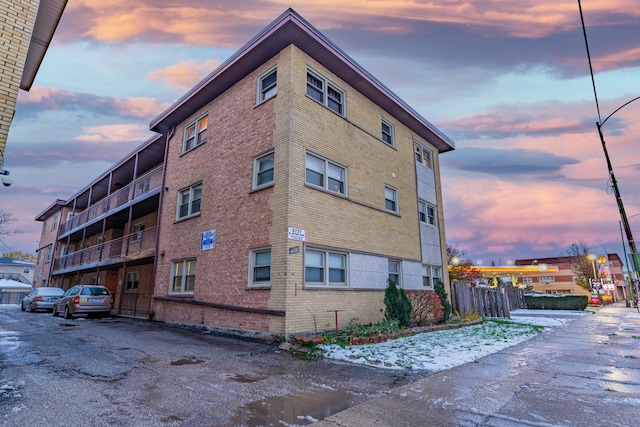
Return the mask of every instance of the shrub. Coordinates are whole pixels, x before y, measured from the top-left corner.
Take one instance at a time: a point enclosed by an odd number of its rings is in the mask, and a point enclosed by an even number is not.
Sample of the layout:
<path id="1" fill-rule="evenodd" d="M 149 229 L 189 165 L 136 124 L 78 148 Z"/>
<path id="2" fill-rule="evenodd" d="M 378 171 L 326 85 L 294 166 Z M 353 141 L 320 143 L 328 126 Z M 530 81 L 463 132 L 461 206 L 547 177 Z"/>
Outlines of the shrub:
<path id="1" fill-rule="evenodd" d="M 442 306 L 443 310 L 443 314 L 442 321 L 447 322 L 451 316 L 452 308 L 451 304 L 449 301 L 447 293 L 444 286 L 444 282 L 437 280 L 434 286 L 435 293 L 439 296 Z"/>
<path id="2" fill-rule="evenodd" d="M 418 326 L 425 326 L 438 323 L 442 320 L 444 313 L 439 296 L 434 291 L 416 291 L 408 293 L 408 294 L 413 310 L 410 321 Z"/>
<path id="3" fill-rule="evenodd" d="M 538 294 L 534 295 L 525 295 L 524 300 L 528 309 L 573 310 L 583 310 L 587 307 L 589 299 L 588 295 L 575 295 L 571 294 L 559 295 L 551 295 Z"/>
<path id="4" fill-rule="evenodd" d="M 385 291 L 384 303 L 386 308 L 385 319 L 389 321 L 396 319 L 401 327 L 408 327 L 410 323 L 412 310 L 412 306 L 406 293 L 403 289 L 397 287 L 395 282 L 393 280 L 389 280 L 388 285 Z"/>

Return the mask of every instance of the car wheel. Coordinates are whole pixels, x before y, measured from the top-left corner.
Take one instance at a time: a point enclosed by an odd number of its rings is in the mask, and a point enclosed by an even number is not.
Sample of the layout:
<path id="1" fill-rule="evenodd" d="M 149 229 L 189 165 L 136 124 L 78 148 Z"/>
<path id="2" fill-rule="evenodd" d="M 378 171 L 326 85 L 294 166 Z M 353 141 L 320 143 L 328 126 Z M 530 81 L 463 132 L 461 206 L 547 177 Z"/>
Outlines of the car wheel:
<path id="1" fill-rule="evenodd" d="M 67 319 L 71 319 L 73 318 L 69 310 L 69 307 L 67 306 L 65 306 L 64 313 L 64 318 Z"/>
<path id="2" fill-rule="evenodd" d="M 55 303 L 52 309 L 52 313 L 54 317 L 57 317 L 57 313 L 55 305 Z"/>
<path id="3" fill-rule="evenodd" d="M 21 303 L 21 311 L 25 311 L 25 308 L 23 303 Z"/>
<path id="4" fill-rule="evenodd" d="M 29 304 L 29 312 L 32 313 L 35 311 L 35 310 L 32 304 Z"/>

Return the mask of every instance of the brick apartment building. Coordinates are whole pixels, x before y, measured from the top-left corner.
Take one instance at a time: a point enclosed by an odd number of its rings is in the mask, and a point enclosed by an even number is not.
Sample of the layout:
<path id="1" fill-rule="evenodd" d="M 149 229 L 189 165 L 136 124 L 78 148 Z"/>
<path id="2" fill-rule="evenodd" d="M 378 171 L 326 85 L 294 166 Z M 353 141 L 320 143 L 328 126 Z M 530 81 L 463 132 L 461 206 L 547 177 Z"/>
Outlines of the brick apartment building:
<path id="1" fill-rule="evenodd" d="M 588 295 L 591 293 L 580 286 L 576 282 L 577 277 L 573 269 L 573 257 L 565 256 L 559 257 L 515 260 L 514 265 L 519 266 L 541 264 L 553 265 L 558 267 L 557 273 L 549 273 L 541 272 L 540 275 L 519 278 L 524 284 L 532 286 L 533 290 L 538 292 L 550 294 L 581 294 Z M 615 290 L 610 292 L 614 297 L 614 301 L 623 301 L 629 297 L 629 289 L 624 277 L 622 259 L 616 254 L 606 254 L 606 263 L 595 262 L 594 267 L 598 278 L 611 277 Z"/>
<path id="2" fill-rule="evenodd" d="M 44 223 L 37 269 L 42 272 L 43 284 L 67 287 L 80 282 L 104 283 L 116 296 L 114 313 L 264 336 L 283 336 L 336 328 L 336 312 L 340 328 L 356 317 L 361 322 L 379 321 L 384 315 L 383 293 L 390 277 L 406 290 L 430 290 L 439 278 L 448 288 L 448 276 L 442 273 L 446 255 L 438 154 L 454 149 L 454 143 L 320 33 L 290 8 L 150 124 L 155 136 L 67 201 L 57 200 L 36 218 Z"/>

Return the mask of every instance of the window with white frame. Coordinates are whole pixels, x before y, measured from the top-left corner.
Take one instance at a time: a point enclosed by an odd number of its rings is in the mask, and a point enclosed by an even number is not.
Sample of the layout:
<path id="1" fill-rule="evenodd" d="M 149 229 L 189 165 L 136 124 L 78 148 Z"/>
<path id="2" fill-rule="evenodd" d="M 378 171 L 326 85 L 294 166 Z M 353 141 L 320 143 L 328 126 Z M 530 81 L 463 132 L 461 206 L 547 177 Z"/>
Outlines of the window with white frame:
<path id="1" fill-rule="evenodd" d="M 398 213 L 398 194 L 397 189 L 389 186 L 385 186 L 384 194 L 385 196 L 385 209 L 390 212 Z"/>
<path id="2" fill-rule="evenodd" d="M 346 269 L 347 261 L 347 255 L 343 253 L 313 249 L 305 249 L 305 284 L 323 286 L 347 286 L 347 273 Z"/>
<path id="3" fill-rule="evenodd" d="M 258 103 L 262 102 L 269 99 L 277 94 L 277 70 L 274 68 L 269 70 L 258 78 Z"/>
<path id="4" fill-rule="evenodd" d="M 418 142 L 414 141 L 414 146 L 415 158 L 416 162 L 420 163 L 428 168 L 432 168 L 432 152 L 424 146 Z"/>
<path id="5" fill-rule="evenodd" d="M 53 216 L 51 227 L 51 230 L 55 230 L 57 227 L 58 226 L 59 214 L 57 214 Z"/>
<path id="6" fill-rule="evenodd" d="M 389 122 L 383 119 L 382 118 L 381 127 L 381 139 L 387 144 L 391 146 L 395 146 L 394 137 L 394 130 L 393 125 Z"/>
<path id="7" fill-rule="evenodd" d="M 274 180 L 274 152 L 270 150 L 270 152 L 259 156 L 254 159 L 253 189 L 264 187 L 273 184 Z"/>
<path id="8" fill-rule="evenodd" d="M 177 219 L 182 219 L 194 216 L 200 214 L 202 190 L 202 184 L 200 183 L 179 191 L 178 198 L 177 215 Z"/>
<path id="9" fill-rule="evenodd" d="M 344 116 L 344 104 L 345 92 L 336 85 L 332 83 L 315 71 L 307 70 L 307 95 L 335 112 Z"/>
<path id="10" fill-rule="evenodd" d="M 400 287 L 400 261 L 398 260 L 388 260 L 388 279 L 389 281 L 393 281 L 396 285 L 396 286 Z"/>
<path id="11" fill-rule="evenodd" d="M 46 261 L 44 262 L 48 263 L 51 262 L 53 254 L 53 247 L 54 246 L 51 245 L 47 246 L 47 250 Z"/>
<path id="12" fill-rule="evenodd" d="M 523 284 L 531 284 L 533 280 L 532 281 L 532 277 L 522 277 L 522 280 Z"/>
<path id="13" fill-rule="evenodd" d="M 426 287 L 433 288 L 437 282 L 437 281 L 441 280 L 441 268 L 436 266 L 422 265 L 422 272 L 423 286 Z"/>
<path id="14" fill-rule="evenodd" d="M 131 291 L 136 290 L 138 289 L 139 279 L 139 272 L 137 271 L 127 272 L 127 277 L 125 287 L 125 291 Z"/>
<path id="15" fill-rule="evenodd" d="M 132 226 L 132 230 L 131 241 L 141 241 L 143 238 L 143 232 L 145 228 L 145 224 L 143 223 L 137 223 L 139 224 L 135 224 Z"/>
<path id="16" fill-rule="evenodd" d="M 182 152 L 184 153 L 204 143 L 207 139 L 206 135 L 206 131 L 208 126 L 208 115 L 200 118 L 190 125 L 185 128 L 184 137 L 183 148 Z"/>
<path id="17" fill-rule="evenodd" d="M 261 248 L 259 249 L 254 249 L 250 251 L 250 286 L 266 286 L 270 285 L 271 265 L 271 248 Z"/>
<path id="18" fill-rule="evenodd" d="M 539 276 L 538 279 L 539 282 L 555 282 L 555 277 L 553 276 Z"/>
<path id="19" fill-rule="evenodd" d="M 434 286 L 437 282 L 442 280 L 441 271 L 442 271 L 440 267 L 432 266 L 431 266 L 432 286 Z"/>
<path id="20" fill-rule="evenodd" d="M 171 284 L 170 293 L 175 294 L 193 294 L 195 281 L 196 267 L 196 259 L 187 259 L 185 260 L 177 261 L 172 263 L 171 276 Z"/>
<path id="21" fill-rule="evenodd" d="M 346 195 L 347 187 L 347 169 L 335 162 L 329 160 L 325 158 L 307 153 L 306 158 L 306 183 L 315 186 L 323 188 L 325 190 L 342 195 Z"/>
<path id="22" fill-rule="evenodd" d="M 436 211 L 434 206 L 422 201 L 418 201 L 419 213 L 419 220 L 426 223 L 430 225 L 436 225 Z"/>

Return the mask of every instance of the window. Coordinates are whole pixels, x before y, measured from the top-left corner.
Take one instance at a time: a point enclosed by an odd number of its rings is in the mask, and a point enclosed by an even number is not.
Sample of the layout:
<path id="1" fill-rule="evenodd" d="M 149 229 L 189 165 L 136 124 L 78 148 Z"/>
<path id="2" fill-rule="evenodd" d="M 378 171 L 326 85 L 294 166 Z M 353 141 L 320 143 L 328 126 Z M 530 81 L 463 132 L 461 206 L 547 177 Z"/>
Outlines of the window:
<path id="1" fill-rule="evenodd" d="M 198 184 L 180 191 L 178 196 L 177 219 L 187 218 L 196 215 L 200 213 L 201 203 L 202 184 Z"/>
<path id="2" fill-rule="evenodd" d="M 305 250 L 305 283 L 312 285 L 335 286 L 347 286 L 346 271 L 346 254 L 338 253 L 329 251 L 311 250 Z"/>
<path id="3" fill-rule="evenodd" d="M 423 287 L 432 287 L 431 274 L 431 270 L 430 266 L 424 266 L 423 264 L 422 269 Z"/>
<path id="4" fill-rule="evenodd" d="M 135 192 L 136 196 L 138 196 L 144 194 L 148 192 L 150 187 L 150 177 L 146 177 L 136 182 L 136 188 Z"/>
<path id="5" fill-rule="evenodd" d="M 436 225 L 436 218 L 435 213 L 436 215 L 435 207 L 431 205 L 421 201 L 418 202 L 419 212 L 419 220 L 426 223 L 430 225 Z"/>
<path id="6" fill-rule="evenodd" d="M 258 79 L 258 103 L 262 102 L 276 95 L 277 91 L 277 71 L 275 68 L 268 71 L 264 74 Z"/>
<path id="7" fill-rule="evenodd" d="M 385 209 L 390 212 L 398 213 L 398 209 L 397 190 L 391 187 L 385 185 L 385 192 L 384 190 L 385 198 Z"/>
<path id="8" fill-rule="evenodd" d="M 531 284 L 532 282 L 532 277 L 522 277 L 522 280 L 523 284 Z"/>
<path id="9" fill-rule="evenodd" d="M 184 136 L 183 149 L 183 153 L 188 151 L 206 142 L 206 132 L 208 125 L 208 116 L 204 116 L 196 121 L 196 122 L 186 127 Z"/>
<path id="10" fill-rule="evenodd" d="M 315 72 L 307 71 L 307 95 L 340 115 L 344 115 L 344 91 Z"/>
<path id="11" fill-rule="evenodd" d="M 30 270 L 28 267 L 23 269 L 23 274 L 29 274 Z"/>
<path id="12" fill-rule="evenodd" d="M 332 161 L 310 154 L 306 154 L 306 182 L 311 185 L 320 187 L 328 191 L 344 195 L 346 195 L 346 168 Z"/>
<path id="13" fill-rule="evenodd" d="M 189 259 L 187 260 L 177 261 L 172 264 L 171 285 L 170 293 L 177 294 L 192 294 L 194 290 L 196 266 L 196 259 Z"/>
<path id="14" fill-rule="evenodd" d="M 555 277 L 553 276 L 539 276 L 538 279 L 539 282 L 555 282 Z"/>
<path id="15" fill-rule="evenodd" d="M 250 252 L 250 285 L 257 286 L 264 286 L 270 284 L 271 251 L 271 250 L 268 248 L 264 249 L 255 249 Z"/>
<path id="16" fill-rule="evenodd" d="M 51 262 L 53 254 L 53 247 L 54 246 L 51 245 L 47 246 L 47 250 L 46 261 L 44 262 L 48 263 Z"/>
<path id="17" fill-rule="evenodd" d="M 136 290 L 138 289 L 139 279 L 139 273 L 140 272 L 137 271 L 133 272 L 128 272 L 127 274 L 127 278 L 125 286 L 125 290 L 128 291 Z"/>
<path id="18" fill-rule="evenodd" d="M 389 281 L 393 281 L 399 288 L 400 284 L 400 261 L 394 260 L 389 260 L 388 263 L 388 279 Z"/>
<path id="19" fill-rule="evenodd" d="M 440 273 L 441 269 L 439 267 L 424 265 L 422 267 L 423 286 L 426 287 L 433 288 L 437 281 L 441 280 Z"/>
<path id="20" fill-rule="evenodd" d="M 57 214 L 53 217 L 52 221 L 51 230 L 55 230 L 57 227 L 59 218 L 59 214 Z"/>
<path id="21" fill-rule="evenodd" d="M 385 143 L 391 146 L 394 146 L 394 138 L 393 125 L 385 120 L 383 119 L 382 118 L 381 127 L 382 131 L 381 138 Z"/>
<path id="22" fill-rule="evenodd" d="M 104 243 L 104 235 L 103 237 L 102 235 L 97 237 L 95 251 L 98 253 L 100 253 L 102 249 L 102 243 Z"/>
<path id="23" fill-rule="evenodd" d="M 428 168 L 432 168 L 432 152 L 428 149 L 420 144 L 421 143 L 414 142 L 415 158 L 416 162 L 420 163 Z"/>
<path id="24" fill-rule="evenodd" d="M 274 178 L 274 155 L 273 151 L 255 158 L 254 161 L 254 166 L 253 189 L 258 188 L 273 184 Z"/>
<path id="25" fill-rule="evenodd" d="M 134 225 L 133 224 L 132 231 L 131 241 L 141 241 L 143 237 L 143 232 L 145 228 L 145 224 L 143 223 L 139 223 Z"/>

